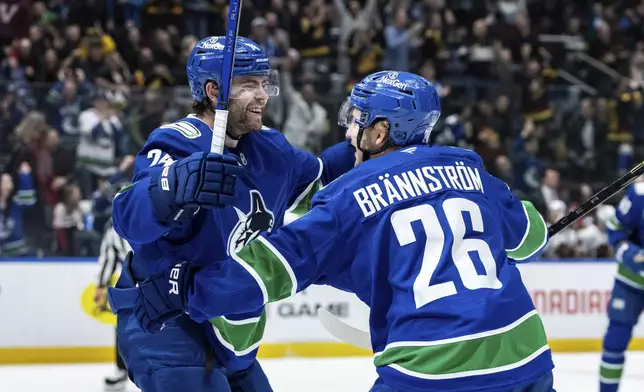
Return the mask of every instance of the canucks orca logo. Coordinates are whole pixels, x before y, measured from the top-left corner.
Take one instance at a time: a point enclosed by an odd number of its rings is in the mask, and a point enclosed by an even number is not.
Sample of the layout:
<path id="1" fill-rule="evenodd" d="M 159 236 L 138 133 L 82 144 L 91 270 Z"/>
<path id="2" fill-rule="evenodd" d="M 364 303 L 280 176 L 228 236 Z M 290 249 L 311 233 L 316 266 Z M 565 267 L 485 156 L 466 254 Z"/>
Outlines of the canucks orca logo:
<path id="1" fill-rule="evenodd" d="M 274 224 L 274 213 L 267 208 L 260 192 L 256 190 L 250 190 L 250 211 L 246 214 L 235 206 L 234 208 L 238 216 L 239 221 L 232 230 L 228 240 L 228 254 L 237 253 L 247 244 L 254 239 L 261 233 L 265 231 L 271 231 Z"/>

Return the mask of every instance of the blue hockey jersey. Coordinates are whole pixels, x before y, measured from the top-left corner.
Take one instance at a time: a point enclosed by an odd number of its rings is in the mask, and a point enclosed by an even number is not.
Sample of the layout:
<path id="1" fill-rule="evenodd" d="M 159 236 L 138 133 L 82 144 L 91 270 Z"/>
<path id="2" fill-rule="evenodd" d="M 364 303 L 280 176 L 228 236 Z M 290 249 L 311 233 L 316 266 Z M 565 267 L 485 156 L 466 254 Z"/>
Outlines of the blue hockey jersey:
<path id="1" fill-rule="evenodd" d="M 186 157 L 197 151 L 209 151 L 213 132 L 206 123 L 191 115 L 174 123 L 165 125 L 154 131 L 136 158 L 133 184 L 121 190 L 114 199 L 113 214 L 114 229 L 134 248 L 135 262 L 144 264 L 150 274 L 167 269 L 179 262 L 186 261 L 200 265 L 208 265 L 235 253 L 262 232 L 274 230 L 282 225 L 285 212 L 301 213 L 309 208 L 312 194 L 319 188 L 318 183 L 326 183 L 353 167 L 355 150 L 347 143 L 336 147 L 331 155 L 323 153 L 321 159 L 291 147 L 279 131 L 267 128 L 246 135 L 236 146 L 226 148 L 225 153 L 236 154 L 245 168 L 237 183 L 237 204 L 232 208 L 203 211 L 197 215 L 189 226 L 171 229 L 158 221 L 149 201 L 148 190 L 151 172 L 162 169 L 164 164 Z M 204 323 L 204 329 L 220 360 L 226 368 L 233 370 L 247 368 L 255 358 L 266 320 L 262 304 L 243 312 L 231 312 Z"/>
<path id="2" fill-rule="evenodd" d="M 630 241 L 644 248 L 644 182 L 639 182 L 629 186 L 624 196 L 616 208 L 615 217 L 608 220 L 606 225 L 609 242 L 615 251 L 616 257 L 619 263 L 616 278 L 626 284 L 637 289 L 644 290 L 644 277 L 627 266 L 621 263 L 620 247 L 620 243 L 624 241 Z"/>
<path id="3" fill-rule="evenodd" d="M 250 309 L 291 296 L 313 284 L 325 284 L 354 293 L 371 308 L 370 326 L 375 366 L 385 384 L 404 391 L 490 391 L 507 390 L 536 381 L 552 369 L 553 364 L 543 325 L 514 262 L 531 260 L 542 250 L 547 241 L 547 226 L 531 203 L 518 200 L 504 183 L 484 171 L 480 157 L 471 151 L 450 147 L 412 146 L 364 163 L 322 189 L 313 197 L 313 207 L 305 216 L 278 230 L 260 236 L 223 263 L 196 272 L 188 301 L 188 311 L 194 320 L 203 320 L 218 315 Z"/>
<path id="4" fill-rule="evenodd" d="M 32 206 L 36 203 L 36 194 L 30 173 L 20 173 L 19 179 L 18 189 L 10 204 L 4 206 L 0 205 L 0 256 L 26 256 L 29 250 L 26 242 L 24 238 L 23 225 L 24 208 Z"/>

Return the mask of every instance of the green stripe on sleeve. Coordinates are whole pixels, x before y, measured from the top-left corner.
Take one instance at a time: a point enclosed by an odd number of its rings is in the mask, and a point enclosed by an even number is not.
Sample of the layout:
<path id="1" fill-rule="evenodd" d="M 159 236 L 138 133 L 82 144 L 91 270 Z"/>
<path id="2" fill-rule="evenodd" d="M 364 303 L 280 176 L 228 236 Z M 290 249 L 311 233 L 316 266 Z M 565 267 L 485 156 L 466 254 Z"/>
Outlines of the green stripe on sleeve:
<path id="1" fill-rule="evenodd" d="M 245 355 L 258 348 L 264 332 L 266 323 L 266 311 L 264 311 L 260 317 L 238 321 L 234 320 L 230 320 L 224 317 L 218 317 L 210 320 L 217 338 L 221 344 L 236 355 L 239 356 Z"/>
<path id="2" fill-rule="evenodd" d="M 618 263 L 618 268 L 616 278 L 632 287 L 636 288 L 640 290 L 644 290 L 644 276 L 633 271 L 622 263 Z"/>
<path id="3" fill-rule="evenodd" d="M 521 242 L 513 249 L 506 250 L 508 257 L 519 261 L 529 258 L 542 248 L 547 243 L 547 227 L 543 218 L 530 201 L 522 201 L 523 206 L 527 221 L 527 226 Z"/>
<path id="4" fill-rule="evenodd" d="M 606 221 L 606 227 L 611 230 L 614 231 L 622 231 L 625 229 L 624 228 L 617 219 L 616 217 L 611 217 L 610 219 Z"/>
<path id="5" fill-rule="evenodd" d="M 244 266 L 255 279 L 266 296 L 265 301 L 272 302 L 287 298 L 296 294 L 297 282 L 291 267 L 280 252 L 265 238 L 260 236 L 241 249 L 233 258 L 237 261 L 247 265 Z"/>

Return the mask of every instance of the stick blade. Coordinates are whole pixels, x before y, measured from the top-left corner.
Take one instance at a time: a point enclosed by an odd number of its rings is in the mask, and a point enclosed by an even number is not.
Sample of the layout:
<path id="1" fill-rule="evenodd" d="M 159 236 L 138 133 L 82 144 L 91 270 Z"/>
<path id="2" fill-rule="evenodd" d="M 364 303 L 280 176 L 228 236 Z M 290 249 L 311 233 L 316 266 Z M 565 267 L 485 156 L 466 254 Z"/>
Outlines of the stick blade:
<path id="1" fill-rule="evenodd" d="M 372 350 L 370 333 L 354 327 L 346 323 L 339 319 L 327 310 L 323 308 L 318 308 L 318 318 L 323 327 L 333 336 L 342 341 L 361 348 L 373 351 Z"/>

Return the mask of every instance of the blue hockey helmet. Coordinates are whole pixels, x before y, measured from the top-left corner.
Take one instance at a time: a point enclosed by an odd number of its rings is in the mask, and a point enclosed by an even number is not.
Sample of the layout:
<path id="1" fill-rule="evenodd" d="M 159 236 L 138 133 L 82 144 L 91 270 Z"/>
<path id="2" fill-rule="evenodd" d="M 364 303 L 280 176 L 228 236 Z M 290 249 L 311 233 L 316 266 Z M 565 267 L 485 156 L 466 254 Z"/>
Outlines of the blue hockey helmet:
<path id="1" fill-rule="evenodd" d="M 341 106 L 338 117 L 338 125 L 348 127 L 354 122 L 358 124 L 361 130 L 372 126 L 376 120 L 388 120 L 390 125 L 389 136 L 390 143 L 397 146 L 405 146 L 413 144 L 427 143 L 431 132 L 441 113 L 439 96 L 434 86 L 426 79 L 413 73 L 393 71 L 381 71 L 369 75 L 354 86 L 350 96 Z M 361 112 L 359 118 L 353 117 L 354 108 Z"/>
<path id="2" fill-rule="evenodd" d="M 203 39 L 197 43 L 191 52 L 187 62 L 187 76 L 193 98 L 200 103 L 206 99 L 205 86 L 207 81 L 213 81 L 221 87 L 221 76 L 223 65 L 225 42 L 225 36 L 214 36 Z M 271 70 L 269 58 L 259 45 L 250 39 L 242 37 L 237 37 L 233 71 L 233 76 L 266 76 L 267 80 L 264 87 L 269 96 L 275 96 L 279 94 L 279 79 L 278 70 Z"/>

